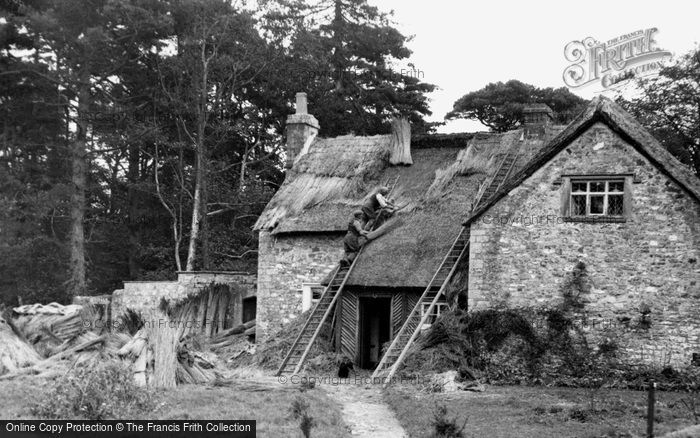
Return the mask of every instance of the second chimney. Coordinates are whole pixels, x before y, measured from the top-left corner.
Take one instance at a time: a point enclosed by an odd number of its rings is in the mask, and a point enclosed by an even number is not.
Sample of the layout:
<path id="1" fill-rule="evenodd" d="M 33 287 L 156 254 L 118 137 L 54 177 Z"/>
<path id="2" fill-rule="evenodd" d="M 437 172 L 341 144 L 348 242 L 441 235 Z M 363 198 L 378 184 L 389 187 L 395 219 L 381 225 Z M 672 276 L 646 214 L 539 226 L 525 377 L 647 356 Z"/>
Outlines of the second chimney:
<path id="1" fill-rule="evenodd" d="M 525 129 L 525 135 L 528 137 L 540 137 L 544 135 L 546 127 L 552 124 L 554 117 L 554 112 L 548 105 L 540 103 L 527 105 L 523 110 L 523 125 Z"/>
<path id="2" fill-rule="evenodd" d="M 285 168 L 290 169 L 292 168 L 297 158 L 301 155 L 318 133 L 320 127 L 316 118 L 307 112 L 307 95 L 303 92 L 296 93 L 296 110 L 295 114 L 289 115 L 286 122 L 286 134 L 287 158 Z"/>

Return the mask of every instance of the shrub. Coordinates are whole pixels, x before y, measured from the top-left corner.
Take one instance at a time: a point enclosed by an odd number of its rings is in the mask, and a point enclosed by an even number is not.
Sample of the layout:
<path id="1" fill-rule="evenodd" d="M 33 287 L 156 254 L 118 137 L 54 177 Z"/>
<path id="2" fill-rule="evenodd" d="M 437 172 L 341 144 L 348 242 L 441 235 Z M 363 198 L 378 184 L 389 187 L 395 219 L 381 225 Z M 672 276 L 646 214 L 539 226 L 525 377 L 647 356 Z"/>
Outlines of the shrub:
<path id="1" fill-rule="evenodd" d="M 154 397 L 146 389 L 136 386 L 133 379 L 133 375 L 128 366 L 122 362 L 105 360 L 99 357 L 94 361 L 89 361 L 74 368 L 63 378 L 59 380 L 49 387 L 43 400 L 30 407 L 32 414 L 38 417 L 49 419 L 70 419 L 75 418 L 93 420 L 135 418 L 136 414 L 141 414 L 152 411 L 155 406 Z"/>
<path id="2" fill-rule="evenodd" d="M 463 438 L 463 432 L 466 426 L 467 420 L 465 420 L 461 427 L 457 426 L 457 418 L 449 418 L 447 415 L 447 407 L 444 405 L 439 405 L 434 412 L 434 414 L 432 422 L 434 430 L 432 436 L 434 438 Z"/>
<path id="3" fill-rule="evenodd" d="M 569 414 L 570 418 L 573 420 L 580 422 L 584 422 L 588 421 L 589 417 L 589 413 L 587 410 L 581 409 L 575 408 L 577 409 L 572 409 Z"/>
<path id="4" fill-rule="evenodd" d="M 290 412 L 292 418 L 300 422 L 299 426 L 305 438 L 310 438 L 311 429 L 317 424 L 313 418 L 309 413 L 309 404 L 305 399 L 298 397 L 293 400 Z"/>

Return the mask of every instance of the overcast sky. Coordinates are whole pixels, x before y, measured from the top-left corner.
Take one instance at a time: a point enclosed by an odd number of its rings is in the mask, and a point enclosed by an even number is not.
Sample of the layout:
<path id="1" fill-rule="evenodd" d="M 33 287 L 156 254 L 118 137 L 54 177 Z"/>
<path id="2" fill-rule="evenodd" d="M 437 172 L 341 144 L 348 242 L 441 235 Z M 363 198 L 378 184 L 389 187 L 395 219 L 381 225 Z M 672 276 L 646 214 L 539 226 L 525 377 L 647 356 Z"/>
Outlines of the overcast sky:
<path id="1" fill-rule="evenodd" d="M 565 85 L 562 78 L 563 70 L 570 64 L 564 56 L 564 46 L 571 41 L 590 37 L 603 42 L 638 30 L 656 27 L 658 31 L 655 36 L 658 47 L 681 55 L 700 43 L 700 2 L 695 0 L 631 1 L 608 0 L 602 1 L 499 1 L 495 0 L 473 1 L 445 1 L 369 0 L 385 11 L 394 10 L 394 20 L 403 34 L 416 36 L 407 46 L 414 52 L 410 60 L 421 73 L 424 81 L 437 85 L 440 89 L 430 95 L 433 114 L 431 120 L 441 121 L 456 100 L 467 92 L 479 89 L 491 82 L 515 79 L 541 87 L 560 87 Z M 438 132 L 452 132 L 484 130 L 480 124 L 456 120 L 441 128 Z M 585 98 L 594 97 L 595 87 L 571 90 Z"/>

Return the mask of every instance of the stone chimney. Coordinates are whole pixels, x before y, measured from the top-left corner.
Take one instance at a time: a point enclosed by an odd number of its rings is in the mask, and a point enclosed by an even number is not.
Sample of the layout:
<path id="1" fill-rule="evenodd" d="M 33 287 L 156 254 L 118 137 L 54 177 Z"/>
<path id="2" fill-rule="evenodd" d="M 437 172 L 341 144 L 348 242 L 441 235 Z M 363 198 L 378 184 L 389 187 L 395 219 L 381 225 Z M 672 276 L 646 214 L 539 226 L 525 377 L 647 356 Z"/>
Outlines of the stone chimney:
<path id="1" fill-rule="evenodd" d="M 544 135 L 546 127 L 552 124 L 554 117 L 554 111 L 546 104 L 537 103 L 528 105 L 523 110 L 523 125 L 525 129 L 525 136 L 529 138 L 534 137 L 540 137 Z"/>
<path id="2" fill-rule="evenodd" d="M 307 151 L 311 143 L 317 135 L 319 130 L 319 124 L 316 118 L 307 112 L 307 97 L 305 92 L 300 92 L 296 94 L 296 110 L 295 114 L 289 115 L 286 122 L 286 132 L 287 160 L 285 166 L 287 169 L 291 169 L 297 159 Z"/>

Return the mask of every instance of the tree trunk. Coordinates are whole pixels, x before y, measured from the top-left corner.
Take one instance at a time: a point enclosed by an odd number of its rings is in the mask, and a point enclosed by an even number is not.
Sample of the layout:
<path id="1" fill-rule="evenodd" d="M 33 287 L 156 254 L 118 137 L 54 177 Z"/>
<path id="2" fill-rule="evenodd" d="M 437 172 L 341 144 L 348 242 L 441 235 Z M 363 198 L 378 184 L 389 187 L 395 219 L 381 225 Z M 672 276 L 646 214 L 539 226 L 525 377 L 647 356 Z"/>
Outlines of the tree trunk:
<path id="1" fill-rule="evenodd" d="M 89 84 L 84 74 L 80 81 L 78 97 L 78 116 L 76 121 L 77 131 L 74 141 L 70 144 L 71 174 L 72 189 L 71 194 L 71 202 L 70 263 L 69 293 L 74 296 L 85 294 L 87 289 L 86 278 L 85 245 L 84 228 L 86 181 L 86 159 L 87 113 L 89 94 Z"/>
<path id="2" fill-rule="evenodd" d="M 137 278 L 139 270 L 138 257 L 138 236 L 139 228 L 137 220 L 137 194 L 135 187 L 140 177 L 140 156 L 138 146 L 132 144 L 129 147 L 128 170 L 127 174 L 128 184 L 128 252 L 127 256 L 128 258 L 129 279 L 133 280 Z"/>
<path id="3" fill-rule="evenodd" d="M 197 123 L 195 185 L 190 236 L 186 269 L 189 271 L 194 271 L 197 251 L 197 245 L 200 238 L 200 233 L 203 223 L 206 219 L 207 161 L 205 134 L 206 125 L 207 121 L 208 62 L 206 58 L 206 43 L 202 41 L 201 52 L 201 81 L 199 85 L 199 101 L 197 107 Z"/>
<path id="4" fill-rule="evenodd" d="M 341 27 L 343 26 L 342 7 L 342 0 L 334 0 L 334 17 L 332 21 L 333 37 L 332 35 L 334 52 L 332 57 L 332 61 L 336 76 L 335 90 L 338 92 L 343 92 L 343 87 L 344 62 L 342 50 L 342 44 Z"/>

